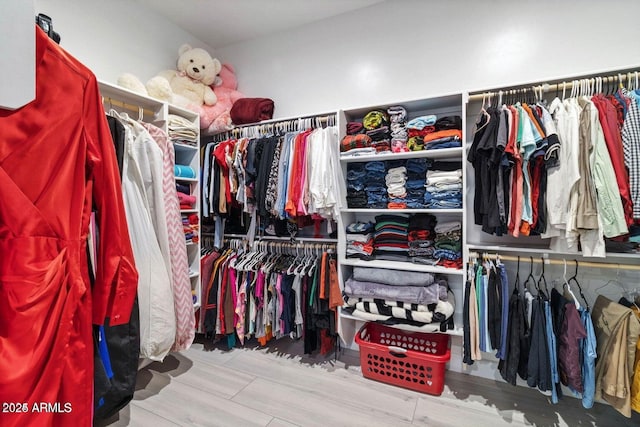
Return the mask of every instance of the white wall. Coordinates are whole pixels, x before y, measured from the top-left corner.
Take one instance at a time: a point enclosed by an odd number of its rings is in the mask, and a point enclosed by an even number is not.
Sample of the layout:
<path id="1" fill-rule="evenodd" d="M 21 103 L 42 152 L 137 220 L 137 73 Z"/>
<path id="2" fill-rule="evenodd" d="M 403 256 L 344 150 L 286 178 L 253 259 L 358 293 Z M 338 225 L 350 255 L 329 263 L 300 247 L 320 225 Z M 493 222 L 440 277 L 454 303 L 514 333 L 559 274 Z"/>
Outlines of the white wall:
<path id="1" fill-rule="evenodd" d="M 150 11 L 136 2 L 129 0 L 35 0 L 36 13 L 44 13 L 52 17 L 54 30 L 61 34 L 61 46 L 91 69 L 98 78 L 115 84 L 118 76 L 124 72 L 130 72 L 138 76 L 144 82 L 162 70 L 175 68 L 179 45 L 187 43 L 213 51 L 209 46 L 162 16 Z"/>
<path id="2" fill-rule="evenodd" d="M 633 20 L 640 12 L 640 2 L 631 0 L 587 1 L 558 1 L 540 0 L 533 2 L 506 0 L 462 1 L 393 0 L 276 35 L 219 49 L 216 55 L 235 66 L 241 90 L 248 96 L 273 98 L 275 102 L 275 117 L 286 117 L 417 98 L 466 90 L 476 90 L 629 67 L 640 64 L 638 45 L 640 27 Z"/>

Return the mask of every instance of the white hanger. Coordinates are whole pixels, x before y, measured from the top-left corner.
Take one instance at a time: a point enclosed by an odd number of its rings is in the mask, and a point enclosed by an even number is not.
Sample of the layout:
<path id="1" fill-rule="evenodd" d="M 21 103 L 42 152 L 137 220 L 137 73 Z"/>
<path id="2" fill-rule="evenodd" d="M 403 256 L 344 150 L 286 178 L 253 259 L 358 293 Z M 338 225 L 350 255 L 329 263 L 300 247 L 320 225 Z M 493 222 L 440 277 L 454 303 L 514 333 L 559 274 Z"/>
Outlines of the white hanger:
<path id="1" fill-rule="evenodd" d="M 563 278 L 564 284 L 566 287 L 569 293 L 573 299 L 574 304 L 575 302 L 576 309 L 580 310 L 580 304 L 578 300 L 572 290 L 570 286 L 566 277 L 566 270 L 567 268 L 566 259 L 563 259 L 564 269 L 563 274 Z"/>

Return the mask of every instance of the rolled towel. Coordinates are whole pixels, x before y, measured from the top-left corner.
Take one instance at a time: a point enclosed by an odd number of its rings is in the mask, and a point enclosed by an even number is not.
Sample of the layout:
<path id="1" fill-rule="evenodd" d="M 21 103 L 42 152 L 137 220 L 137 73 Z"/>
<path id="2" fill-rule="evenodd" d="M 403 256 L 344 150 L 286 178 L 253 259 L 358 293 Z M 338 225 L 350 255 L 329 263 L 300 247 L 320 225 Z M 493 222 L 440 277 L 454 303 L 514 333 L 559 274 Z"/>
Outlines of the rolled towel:
<path id="1" fill-rule="evenodd" d="M 273 117 L 274 107 L 274 101 L 268 98 L 241 98 L 234 103 L 230 111 L 230 115 L 233 123 L 236 125 L 246 124 L 258 122 L 265 120 L 269 120 Z"/>
<path id="2" fill-rule="evenodd" d="M 416 129 L 420 130 L 427 126 L 433 126 L 436 122 L 437 119 L 436 115 L 427 115 L 421 116 L 415 118 L 411 120 L 407 123 L 407 128 L 412 129 Z"/>
<path id="3" fill-rule="evenodd" d="M 348 123 L 347 124 L 347 134 L 350 135 L 356 135 L 364 132 L 364 128 L 361 122 L 350 122 Z"/>
<path id="4" fill-rule="evenodd" d="M 183 165 L 175 165 L 174 168 L 174 172 L 176 177 L 181 178 L 190 178 L 192 179 L 196 177 L 196 174 L 194 169 L 189 166 Z"/>
<path id="5" fill-rule="evenodd" d="M 196 200 L 196 197 L 179 192 L 177 194 L 180 205 L 186 205 L 191 207 L 195 204 Z"/>

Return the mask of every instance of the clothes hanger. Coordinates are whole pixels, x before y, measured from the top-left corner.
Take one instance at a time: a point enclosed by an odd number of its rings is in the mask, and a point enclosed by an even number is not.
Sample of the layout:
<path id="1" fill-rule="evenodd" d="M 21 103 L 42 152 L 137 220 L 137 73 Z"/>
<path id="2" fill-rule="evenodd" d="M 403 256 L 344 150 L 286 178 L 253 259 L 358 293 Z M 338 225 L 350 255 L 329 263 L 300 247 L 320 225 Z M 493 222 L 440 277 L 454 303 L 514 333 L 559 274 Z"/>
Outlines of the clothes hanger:
<path id="1" fill-rule="evenodd" d="M 519 292 L 520 280 L 519 276 L 520 266 L 520 256 L 518 256 L 517 259 L 517 266 L 516 275 L 514 283 L 514 293 L 515 293 Z"/>
<path id="2" fill-rule="evenodd" d="M 539 293 L 542 293 L 545 298 L 548 298 L 548 291 L 547 282 L 545 276 L 545 262 L 544 257 L 541 257 L 541 262 L 542 268 L 540 277 L 538 279 L 537 284 L 537 288 Z M 541 283 L 544 284 L 544 290 L 543 292 L 540 286 Z"/>
<path id="3" fill-rule="evenodd" d="M 577 286 L 579 290 L 579 293 L 583 300 L 585 304 L 587 312 L 588 310 L 589 312 L 589 305 L 581 287 L 581 286 L 577 280 L 577 278 L 578 268 L 579 264 L 577 260 L 574 260 L 575 264 L 575 271 L 574 275 L 567 281 L 570 283 L 573 281 Z"/>
<path id="4" fill-rule="evenodd" d="M 577 298 L 573 292 L 570 286 L 569 282 L 566 277 L 566 267 L 567 269 L 566 259 L 563 259 L 564 268 L 563 273 L 563 275 L 564 285 L 571 296 L 575 305 L 578 310 L 580 309 L 580 304 Z"/>
<path id="5" fill-rule="evenodd" d="M 537 285 L 534 277 L 532 273 L 533 273 L 533 266 L 534 260 L 533 262 L 533 257 L 530 257 L 530 272 L 526 279 L 525 278 L 524 286 L 526 291 L 530 292 L 529 283 L 530 281 L 537 289 Z"/>

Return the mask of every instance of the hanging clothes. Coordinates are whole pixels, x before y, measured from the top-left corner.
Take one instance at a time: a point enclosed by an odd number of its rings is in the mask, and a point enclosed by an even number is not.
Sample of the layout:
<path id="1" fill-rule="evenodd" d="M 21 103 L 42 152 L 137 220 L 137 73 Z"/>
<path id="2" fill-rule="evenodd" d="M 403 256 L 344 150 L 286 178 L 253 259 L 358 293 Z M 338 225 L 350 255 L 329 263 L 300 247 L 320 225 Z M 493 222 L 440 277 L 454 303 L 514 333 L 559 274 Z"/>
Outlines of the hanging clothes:
<path id="1" fill-rule="evenodd" d="M 36 27 L 36 99 L 16 111 L 0 110 L 0 197 L 11 202 L 0 205 L 0 295 L 0 346 L 3 350 L 3 362 L 0 366 L 0 402 L 24 402 L 29 406 L 23 413 L 2 413 L 2 426 L 45 425 L 49 426 L 92 425 L 92 413 L 93 349 L 92 323 L 103 324 L 107 316 L 113 326 L 129 322 L 138 279 L 125 218 L 115 153 L 101 103 L 95 76 L 84 66 L 52 41 Z M 95 283 L 91 288 L 86 252 L 87 233 L 92 206 L 96 208 L 100 234 Z M 70 407 L 69 412 L 39 412 L 31 410 L 36 402 L 59 402 Z"/>

